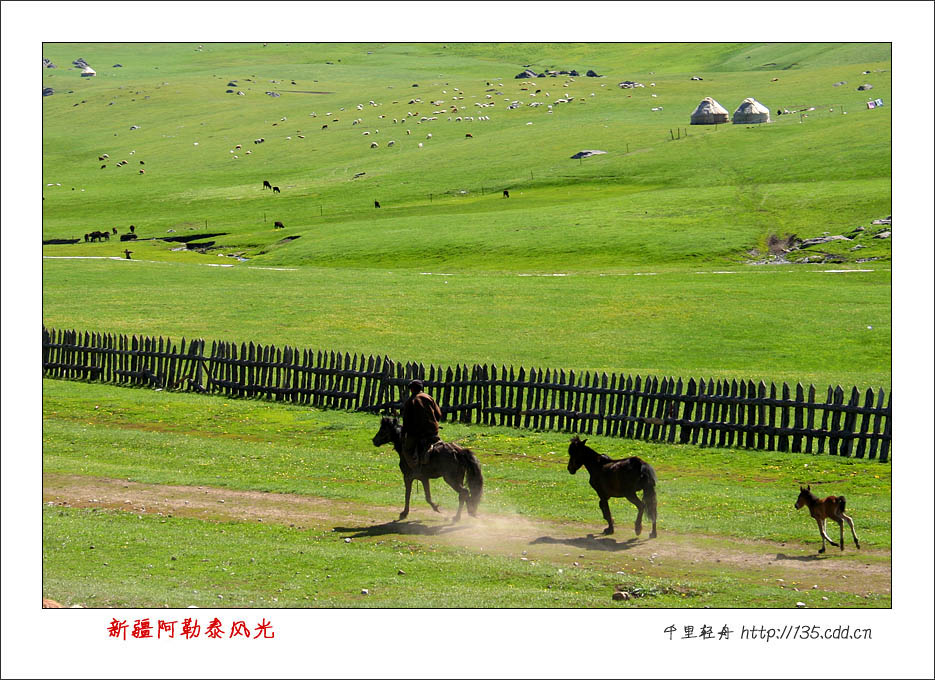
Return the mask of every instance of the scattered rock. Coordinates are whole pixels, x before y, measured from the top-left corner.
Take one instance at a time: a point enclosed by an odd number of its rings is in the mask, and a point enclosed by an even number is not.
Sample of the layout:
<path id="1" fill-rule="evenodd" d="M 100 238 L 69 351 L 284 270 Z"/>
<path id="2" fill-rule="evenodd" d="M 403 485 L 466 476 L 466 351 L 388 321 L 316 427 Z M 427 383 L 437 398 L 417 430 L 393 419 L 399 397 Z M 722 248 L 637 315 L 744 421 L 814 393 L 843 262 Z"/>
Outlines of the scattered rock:
<path id="1" fill-rule="evenodd" d="M 55 64 L 51 62 L 52 61 L 47 58 L 43 58 L 42 60 L 44 68 L 57 68 Z"/>
<path id="2" fill-rule="evenodd" d="M 54 94 L 54 89 L 50 87 L 45 87 L 47 88 L 43 88 L 42 94 L 44 97 L 47 96 Z"/>
<path id="3" fill-rule="evenodd" d="M 368 595 L 370 594 L 369 590 L 365 588 L 361 590 L 361 594 L 364 595 Z"/>
<path id="4" fill-rule="evenodd" d="M 536 78 L 537 74 L 533 71 L 529 69 L 527 69 L 522 72 L 516 75 L 513 79 L 521 79 Z"/>
<path id="5" fill-rule="evenodd" d="M 804 608 L 807 606 L 806 603 L 799 601 L 800 602 L 796 602 L 796 607 L 799 608 Z"/>
<path id="6" fill-rule="evenodd" d="M 645 87 L 642 83 L 627 80 L 620 83 L 618 83 L 618 87 L 625 89 L 631 89 L 639 87 Z"/>
<path id="7" fill-rule="evenodd" d="M 819 244 L 826 243 L 832 241 L 851 241 L 852 239 L 842 235 L 835 235 L 831 236 L 827 236 L 803 240 L 798 244 L 800 248 L 804 248 Z"/>
<path id="8" fill-rule="evenodd" d="M 586 158 L 595 155 L 606 154 L 606 151 L 598 150 L 582 150 L 570 157 L 572 159 L 577 159 Z"/>
<path id="9" fill-rule="evenodd" d="M 837 87 L 842 86 L 847 84 L 847 81 L 840 81 L 833 84 L 833 87 Z"/>
<path id="10" fill-rule="evenodd" d="M 594 71 L 589 69 L 586 73 L 587 78 L 588 77 L 605 77 L 598 74 Z"/>
<path id="11" fill-rule="evenodd" d="M 866 84 L 866 83 L 857 87 L 858 92 L 859 91 L 865 91 L 873 89 L 873 85 L 871 84 Z"/>
<path id="12" fill-rule="evenodd" d="M 350 543 L 351 542 L 351 538 L 347 537 L 348 538 L 344 538 L 344 542 L 346 543 Z"/>
<path id="13" fill-rule="evenodd" d="M 872 238 L 879 239 L 886 239 L 890 238 L 892 232 L 888 231 L 883 231 L 873 236 L 875 237 Z"/>
<path id="14" fill-rule="evenodd" d="M 872 221 L 871 224 L 874 225 L 892 225 L 892 216 L 888 216 L 888 217 Z M 858 227 L 858 229 L 863 229 L 862 227 Z"/>

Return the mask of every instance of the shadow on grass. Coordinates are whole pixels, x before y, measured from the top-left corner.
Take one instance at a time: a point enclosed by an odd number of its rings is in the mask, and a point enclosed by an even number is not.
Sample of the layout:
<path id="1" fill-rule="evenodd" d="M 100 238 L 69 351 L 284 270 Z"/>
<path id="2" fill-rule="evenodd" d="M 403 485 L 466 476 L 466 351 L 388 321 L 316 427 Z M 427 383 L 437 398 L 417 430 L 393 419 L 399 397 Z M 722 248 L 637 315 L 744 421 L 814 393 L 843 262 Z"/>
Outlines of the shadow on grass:
<path id="1" fill-rule="evenodd" d="M 822 560 L 827 558 L 827 556 L 821 554 L 799 555 L 787 555 L 783 553 L 777 553 L 776 560 L 789 560 L 807 562 Z"/>
<path id="2" fill-rule="evenodd" d="M 410 535 L 440 535 L 467 528 L 466 524 L 426 525 L 419 521 L 394 520 L 390 522 L 375 525 L 352 527 L 334 527 L 333 531 L 343 533 L 354 533 L 347 538 L 362 538 L 382 536 L 391 534 Z"/>
<path id="3" fill-rule="evenodd" d="M 629 549 L 638 545 L 639 539 L 635 537 L 627 539 L 623 541 L 618 541 L 609 537 L 597 537 L 593 534 L 589 534 L 581 538 L 555 538 L 548 536 L 542 536 L 530 542 L 530 544 L 563 544 L 582 549 L 612 551 L 620 551 Z"/>

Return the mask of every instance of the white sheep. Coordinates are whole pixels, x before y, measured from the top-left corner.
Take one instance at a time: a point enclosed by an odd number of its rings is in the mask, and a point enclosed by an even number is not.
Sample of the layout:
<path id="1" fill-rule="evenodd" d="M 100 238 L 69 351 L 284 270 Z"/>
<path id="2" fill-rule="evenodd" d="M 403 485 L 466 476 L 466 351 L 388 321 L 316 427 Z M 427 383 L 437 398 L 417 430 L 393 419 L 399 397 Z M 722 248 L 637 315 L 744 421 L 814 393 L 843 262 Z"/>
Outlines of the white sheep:
<path id="1" fill-rule="evenodd" d="M 395 145 L 395 141 L 394 140 L 390 140 L 387 144 L 388 148 L 389 146 L 393 146 Z"/>
<path id="2" fill-rule="evenodd" d="M 378 148 L 378 143 L 374 141 L 374 142 L 371 143 L 370 148 L 372 149 L 374 148 Z"/>
<path id="3" fill-rule="evenodd" d="M 430 139 L 432 138 L 432 134 L 430 132 L 428 135 L 427 133 L 426 139 Z"/>

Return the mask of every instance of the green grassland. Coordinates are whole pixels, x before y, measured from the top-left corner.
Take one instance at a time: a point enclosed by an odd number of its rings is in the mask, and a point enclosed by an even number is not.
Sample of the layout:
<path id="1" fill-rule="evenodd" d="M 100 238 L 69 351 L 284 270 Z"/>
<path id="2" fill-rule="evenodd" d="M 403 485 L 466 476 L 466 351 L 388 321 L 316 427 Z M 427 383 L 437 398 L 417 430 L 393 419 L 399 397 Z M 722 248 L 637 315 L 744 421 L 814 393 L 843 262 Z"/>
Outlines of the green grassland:
<path id="1" fill-rule="evenodd" d="M 43 136 L 42 239 L 83 239 L 75 245 L 43 245 L 42 320 L 47 327 L 309 347 L 447 365 L 475 362 L 689 378 L 730 378 L 865 388 L 891 385 L 891 245 L 870 222 L 891 214 L 891 57 L 889 44 L 203 44 L 46 44 L 42 53 L 59 67 L 43 70 Z M 254 606 L 608 606 L 614 584 L 650 594 L 632 606 L 793 606 L 804 594 L 774 586 L 785 565 L 629 569 L 613 563 L 590 538 L 567 539 L 596 563 L 574 571 L 551 552 L 530 562 L 394 531 L 347 544 L 327 521 L 305 527 L 129 512 L 122 508 L 44 506 L 44 595 L 99 606 L 217 605 Z M 344 507 L 359 528 L 396 517 L 403 495 L 394 452 L 372 447 L 373 416 L 45 379 L 43 386 L 43 472 L 51 479 L 109 480 L 290 494 Z M 890 542 L 890 467 L 869 461 L 593 438 L 591 445 L 610 456 L 639 455 L 651 461 L 660 475 L 660 523 L 669 542 L 742 542 L 752 555 L 815 543 L 814 522 L 791 508 L 799 482 L 826 483 L 855 506 L 864 553 L 840 558 L 888 565 Z M 592 489 L 564 469 L 568 435 L 446 424 L 443 436 L 476 449 L 486 472 L 482 513 L 553 524 L 581 537 L 603 528 Z M 770 125 L 690 126 L 689 115 L 706 95 L 731 111 L 753 96 L 774 114 Z M 750 264 L 768 257 L 772 237 L 850 234 L 856 239 L 800 251 L 830 255 L 825 264 Z M 822 606 L 889 606 L 889 595 L 828 587 Z M 134 224 L 139 241 L 84 243 L 84 233 Z M 529 64 L 535 71 L 578 69 L 580 77 L 513 78 Z M 194 236 L 214 246 L 188 250 L 166 236 Z M 99 75 L 83 79 L 70 63 L 82 56 Z M 630 509 L 614 503 L 619 526 L 630 531 Z M 578 161 L 569 157 L 586 148 L 608 152 Z M 438 484 L 437 497 L 450 510 L 453 493 Z M 888 105 L 868 111 L 868 94 Z M 281 188 L 279 195 L 262 189 L 264 179 Z M 623 79 L 646 85 L 622 90 Z"/>
<path id="2" fill-rule="evenodd" d="M 867 385 L 889 385 L 889 240 L 860 237 L 861 251 L 837 242 L 821 248 L 854 269 L 869 257 L 873 272 L 839 276 L 815 273 L 816 265 L 753 267 L 771 236 L 838 234 L 890 214 L 890 109 L 867 110 L 855 84 L 872 80 L 874 96 L 890 97 L 889 45 L 468 45 L 186 45 L 47 44 L 44 51 L 60 68 L 43 70 L 44 84 L 57 90 L 43 101 L 43 238 L 80 238 L 90 230 L 136 227 L 132 264 L 82 259 L 44 260 L 43 321 L 49 326 L 282 344 L 390 355 L 403 360 L 452 363 L 477 361 L 616 371 Z M 808 117 L 774 115 L 770 125 L 689 126 L 689 113 L 708 94 L 731 110 L 746 96 L 755 96 L 772 109 L 808 110 Z M 127 244 L 112 242 L 44 246 L 47 258 L 122 257 Z M 607 77 L 514 79 L 525 63 L 536 69 L 594 69 Z M 198 253 L 155 238 L 212 233 L 213 249 Z M 79 54 L 98 69 L 98 77 L 82 78 L 66 65 Z M 608 153 L 576 162 L 568 156 L 594 147 Z M 449 117 L 484 114 L 490 121 L 454 122 Z M 746 275 L 703 278 L 696 273 L 726 270 Z M 266 178 L 283 190 L 276 196 L 260 187 Z M 570 103 L 529 107 L 574 94 Z M 620 89 L 623 79 L 640 81 L 644 88 Z M 559 281 L 518 274 L 565 274 Z M 419 122 L 455 104 L 460 110 Z"/>
<path id="3" fill-rule="evenodd" d="M 371 526 L 380 519 L 366 508 L 400 508 L 403 489 L 394 452 L 371 444 L 379 422 L 373 416 L 237 400 L 50 380 L 44 382 L 44 474 L 116 479 L 150 484 L 285 493 L 327 499 L 345 519 L 336 526 L 269 526 L 208 516 L 200 519 L 99 509 L 45 507 L 45 580 L 53 593 L 102 606 L 218 606 L 452 606 L 451 594 L 460 606 L 609 606 L 609 593 L 621 575 L 603 565 L 564 573 L 545 556 L 535 566 L 454 546 L 413 543 L 400 528 L 345 546 L 341 525 Z M 593 437 L 588 442 L 610 456 L 639 455 L 651 461 L 659 477 L 660 540 L 671 542 L 693 534 L 753 541 L 752 551 L 775 551 L 786 544 L 815 543 L 814 522 L 792 508 L 799 483 L 824 484 L 847 497 L 857 521 L 864 558 L 878 563 L 890 548 L 890 465 L 823 456 L 699 448 Z M 481 514 L 578 524 L 596 534 L 603 527 L 595 496 L 584 478 L 567 474 L 567 434 L 447 424 L 443 435 L 475 450 L 484 469 L 485 489 Z M 792 606 L 799 593 L 762 592 L 762 572 L 747 576 L 727 568 L 716 574 L 632 573 L 632 586 L 660 592 L 645 606 Z M 611 503 L 624 539 L 630 531 L 631 510 L 620 500 Z M 881 606 L 879 597 L 859 601 L 837 592 L 827 606 Z M 365 576 L 388 596 L 362 600 L 358 591 Z M 434 486 L 435 497 L 450 513 L 455 495 L 440 482 Z M 397 568 L 418 577 L 418 584 L 397 578 Z M 424 505 L 416 494 L 413 519 L 423 514 Z M 292 577 L 309 573 L 316 585 Z M 527 545 L 531 552 L 549 536 Z M 493 584 L 512 583 L 502 593 Z M 220 591 L 226 601 L 212 601 Z"/>

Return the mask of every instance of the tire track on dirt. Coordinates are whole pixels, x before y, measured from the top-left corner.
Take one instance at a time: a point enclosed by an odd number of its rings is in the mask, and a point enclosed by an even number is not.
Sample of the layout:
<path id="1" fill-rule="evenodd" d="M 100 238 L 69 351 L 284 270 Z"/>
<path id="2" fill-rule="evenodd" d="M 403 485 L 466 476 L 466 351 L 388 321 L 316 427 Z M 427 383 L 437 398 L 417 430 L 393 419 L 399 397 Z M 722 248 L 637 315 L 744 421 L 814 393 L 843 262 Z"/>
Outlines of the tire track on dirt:
<path id="1" fill-rule="evenodd" d="M 440 514 L 415 504 L 408 520 L 396 521 L 399 509 L 296 494 L 238 490 L 215 487 L 150 484 L 118 479 L 48 473 L 43 475 L 43 502 L 49 505 L 77 508 L 97 508 L 217 522 L 240 521 L 286 525 L 300 529 L 333 531 L 337 540 L 349 539 L 364 541 L 388 535 L 404 536 L 409 540 L 531 560 L 554 562 L 558 566 L 613 570 L 626 569 L 628 574 L 665 578 L 696 578 L 719 570 L 734 571 L 785 587 L 783 582 L 837 592 L 890 594 L 891 590 L 890 552 L 865 550 L 819 556 L 812 545 L 781 544 L 698 534 L 682 534 L 661 530 L 659 539 L 632 536 L 632 525 L 622 523 L 613 537 L 593 533 L 598 522 L 585 524 L 526 518 L 517 514 L 492 514 L 481 512 L 478 518 L 464 517 L 459 524 L 451 524 L 449 512 Z"/>

